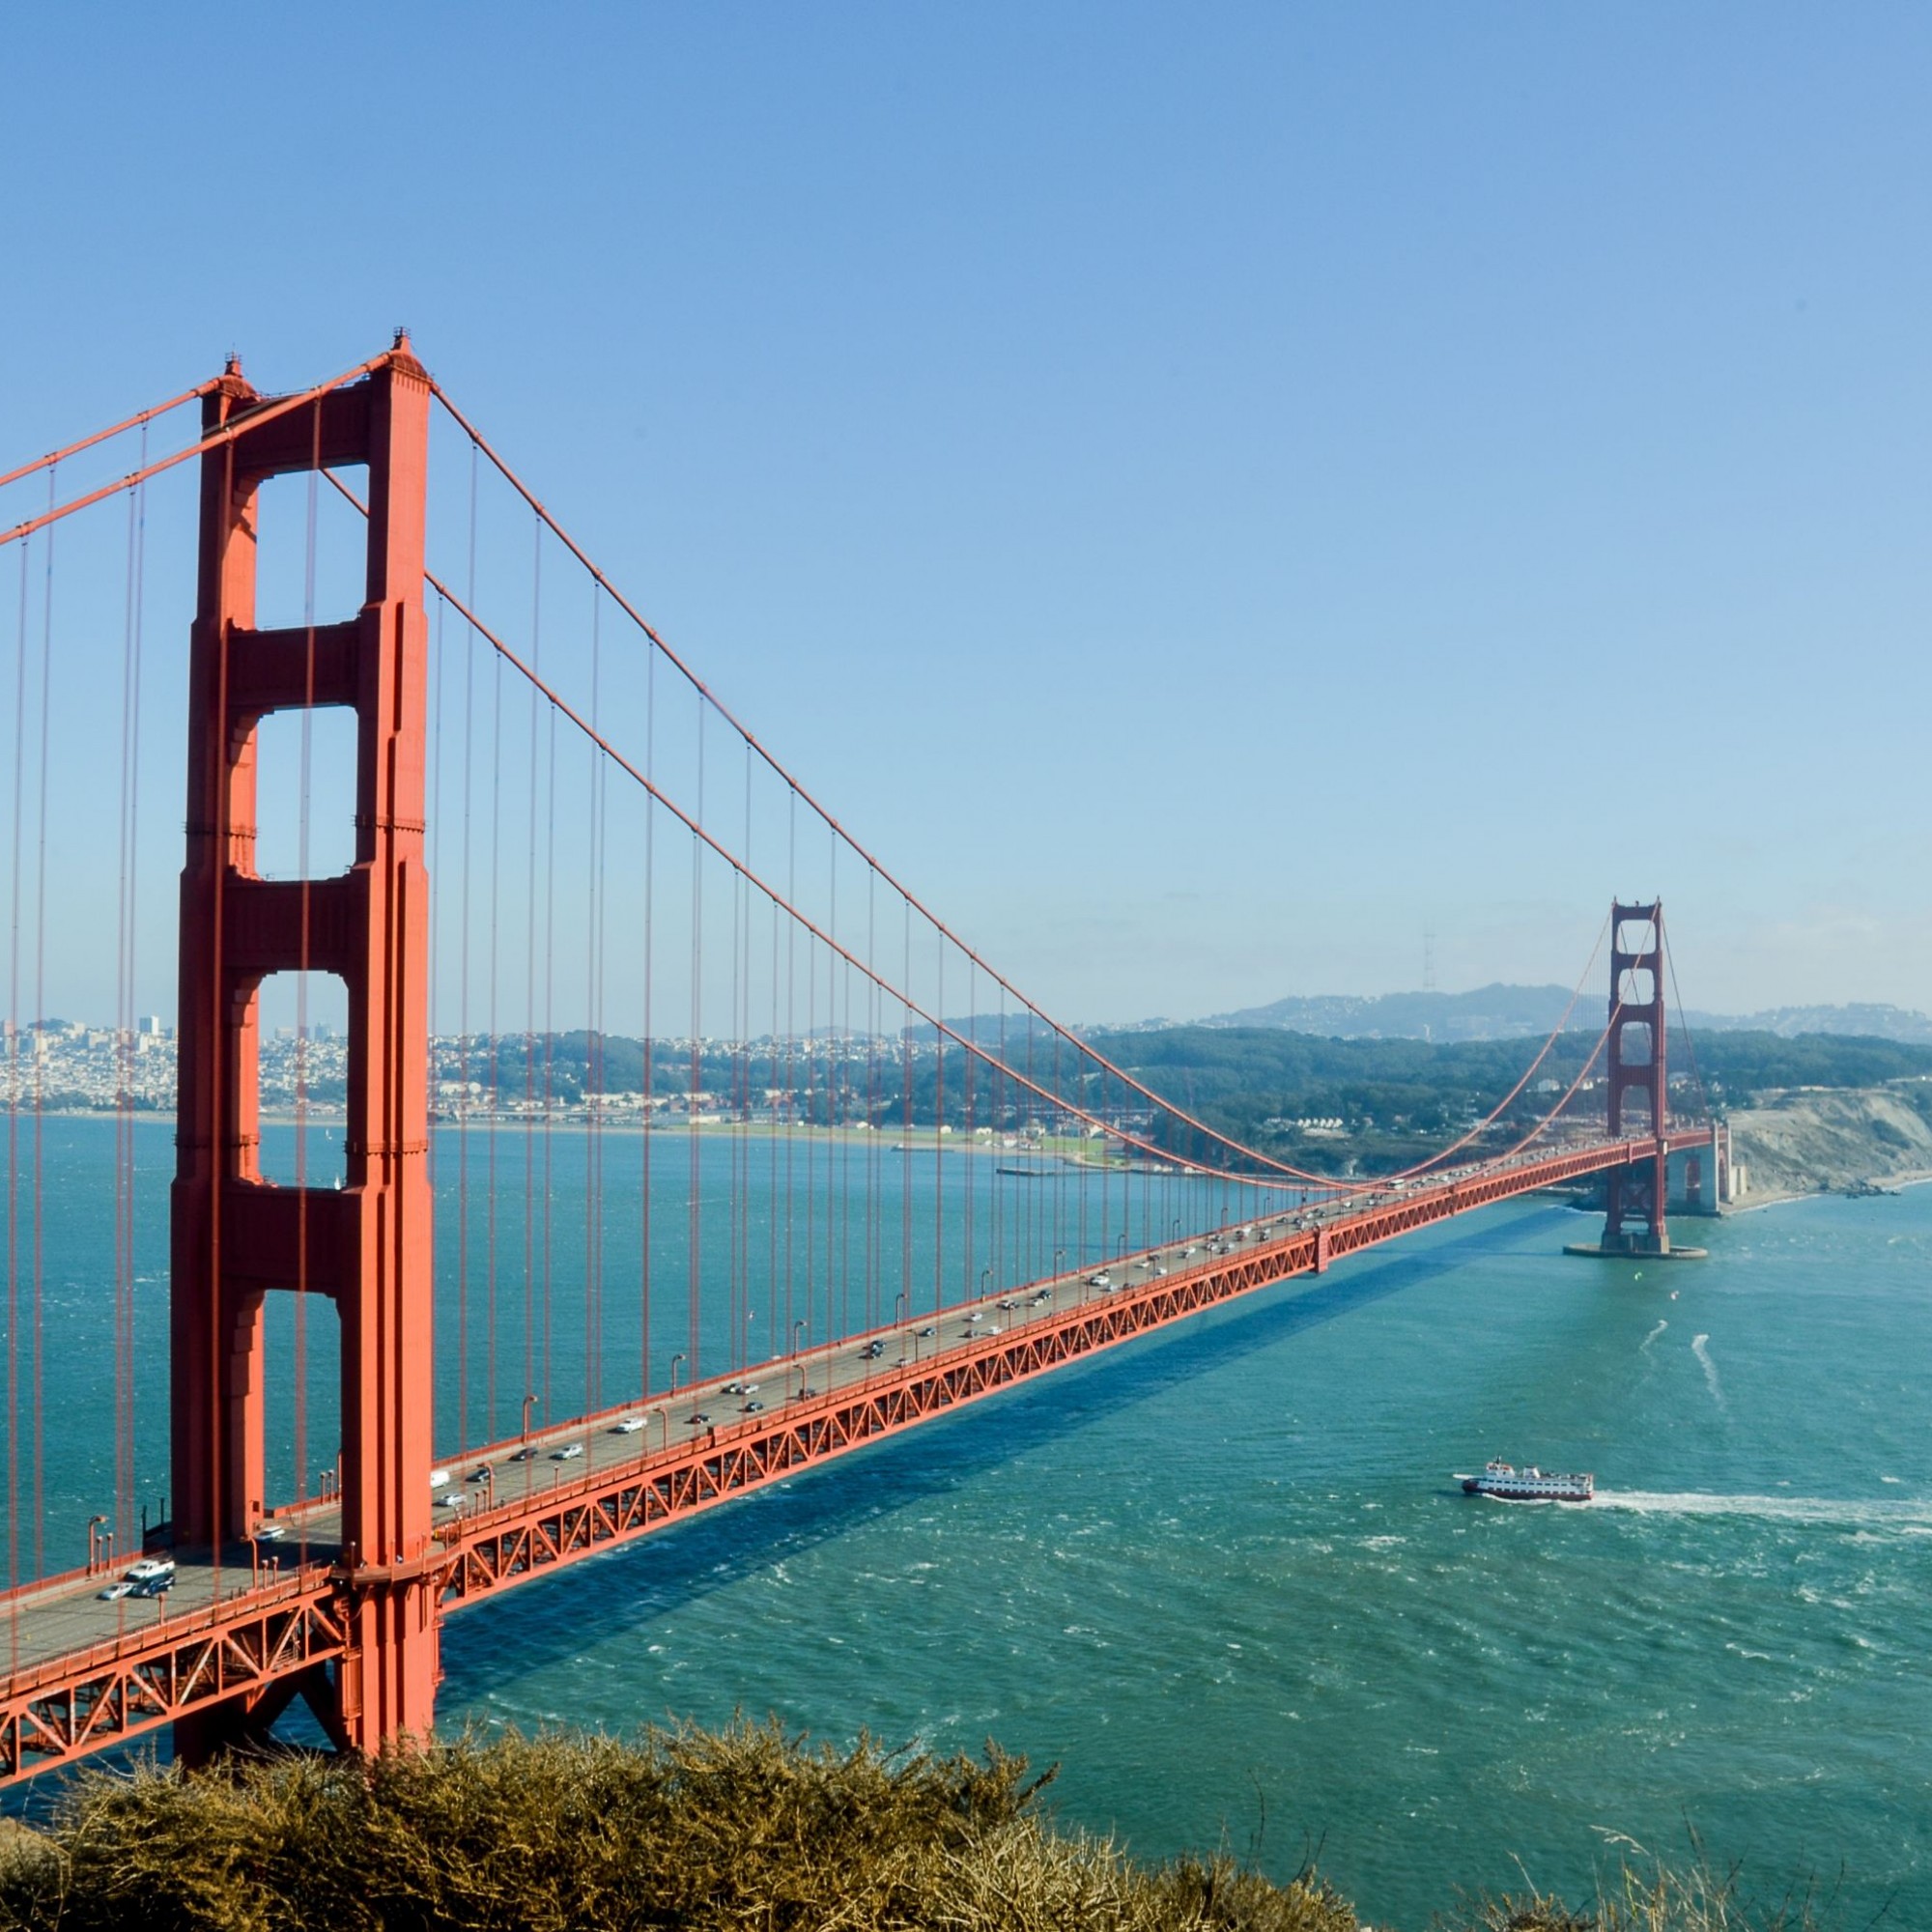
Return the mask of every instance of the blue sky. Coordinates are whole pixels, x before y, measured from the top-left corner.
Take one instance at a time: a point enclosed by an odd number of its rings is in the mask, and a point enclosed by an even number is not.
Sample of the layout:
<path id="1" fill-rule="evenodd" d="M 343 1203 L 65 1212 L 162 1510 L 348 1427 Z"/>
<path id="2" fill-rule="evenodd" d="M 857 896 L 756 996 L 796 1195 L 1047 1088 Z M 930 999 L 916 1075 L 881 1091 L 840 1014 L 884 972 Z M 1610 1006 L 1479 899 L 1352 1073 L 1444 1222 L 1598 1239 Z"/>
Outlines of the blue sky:
<path id="1" fill-rule="evenodd" d="M 1932 1007 L 1932 789 L 1926 779 L 1932 583 L 1932 16 L 1919 7 L 835 6 L 26 10 L 0 54 L 2 459 L 22 457 L 211 372 L 233 346 L 262 387 L 297 386 L 384 347 L 395 323 L 642 609 L 858 833 L 1033 995 L 1070 1019 L 1186 1016 L 1294 993 L 1411 987 L 1433 929 L 1438 984 L 1574 979 L 1612 893 L 1665 895 L 1686 1000 L 1718 1009 L 1859 998 Z M 150 857 L 176 836 L 174 739 L 144 754 L 158 796 Z"/>

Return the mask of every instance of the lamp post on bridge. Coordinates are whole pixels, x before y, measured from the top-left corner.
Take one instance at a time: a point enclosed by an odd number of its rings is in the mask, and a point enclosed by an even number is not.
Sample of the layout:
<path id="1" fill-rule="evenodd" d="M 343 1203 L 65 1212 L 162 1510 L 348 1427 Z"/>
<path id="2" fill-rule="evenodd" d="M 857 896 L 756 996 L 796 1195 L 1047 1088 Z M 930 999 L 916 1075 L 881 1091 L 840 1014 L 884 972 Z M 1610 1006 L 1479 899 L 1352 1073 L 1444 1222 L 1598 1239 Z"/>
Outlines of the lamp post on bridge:
<path id="1" fill-rule="evenodd" d="M 105 1514 L 98 1514 L 90 1518 L 87 1527 L 88 1545 L 87 1573 L 91 1577 L 99 1570 L 108 1567 L 111 1555 L 112 1532 L 100 1528 L 109 1520 Z"/>
<path id="2" fill-rule="evenodd" d="M 678 1352 L 671 1357 L 669 1379 L 668 1394 L 674 1396 L 677 1385 L 677 1378 L 679 1366 L 687 1362 L 687 1355 L 683 1352 Z"/>
<path id="3" fill-rule="evenodd" d="M 808 1320 L 795 1320 L 792 1325 L 792 1344 L 791 1352 L 793 1368 L 799 1378 L 798 1398 L 803 1400 L 808 1393 L 804 1369 L 799 1360 L 802 1335 L 809 1325 Z"/>
<path id="4" fill-rule="evenodd" d="M 526 1453 L 530 1449 L 530 1420 L 532 1408 L 539 1399 L 535 1392 L 528 1392 L 523 1400 L 521 1435 L 522 1445 Z M 527 1452 L 524 1460 L 528 1461 Z"/>

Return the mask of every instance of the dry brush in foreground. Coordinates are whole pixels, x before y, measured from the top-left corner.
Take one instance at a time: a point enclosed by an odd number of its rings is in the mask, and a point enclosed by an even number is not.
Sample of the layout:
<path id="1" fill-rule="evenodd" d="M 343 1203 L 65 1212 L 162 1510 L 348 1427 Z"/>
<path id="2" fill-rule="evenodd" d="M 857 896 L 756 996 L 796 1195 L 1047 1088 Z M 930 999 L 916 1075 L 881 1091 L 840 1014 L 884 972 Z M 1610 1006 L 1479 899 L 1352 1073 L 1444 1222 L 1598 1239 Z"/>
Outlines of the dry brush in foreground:
<path id="1" fill-rule="evenodd" d="M 1026 1762 L 990 1749 L 984 1761 L 809 1746 L 772 1726 L 737 1725 L 724 1732 L 652 1731 L 634 1745 L 598 1737 L 463 1739 L 422 1754 L 391 1753 L 369 1763 L 290 1756 L 192 1777 L 158 1772 L 79 1778 L 46 1835 L 0 1835 L 0 1932 L 1366 1932 L 1349 1904 L 1308 1872 L 1280 1885 L 1223 1857 L 1141 1865 L 1105 1841 L 1059 1833 L 1032 1807 Z M 1484 1901 L 1455 1921 L 1479 1932 L 1798 1932 L 1809 1914 L 1745 1915 L 1722 1882 L 1627 1875 L 1616 1896 L 1578 1916 L 1546 1899 Z"/>

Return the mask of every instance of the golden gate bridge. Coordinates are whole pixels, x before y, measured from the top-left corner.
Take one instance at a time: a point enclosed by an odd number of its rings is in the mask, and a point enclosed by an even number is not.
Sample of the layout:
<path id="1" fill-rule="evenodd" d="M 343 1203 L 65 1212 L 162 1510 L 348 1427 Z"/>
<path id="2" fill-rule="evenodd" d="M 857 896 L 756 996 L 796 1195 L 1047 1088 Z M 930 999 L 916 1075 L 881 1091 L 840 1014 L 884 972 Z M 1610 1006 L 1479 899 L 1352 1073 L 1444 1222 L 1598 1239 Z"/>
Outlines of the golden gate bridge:
<path id="1" fill-rule="evenodd" d="M 1606 1020 L 1586 1059 L 1539 1118 L 1522 1111 L 1570 1014 L 1487 1116 L 1402 1173 L 1366 1179 L 1303 1169 L 1222 1134 L 1037 1008 L 862 844 L 651 627 L 398 337 L 389 350 L 303 391 L 259 395 L 233 357 L 221 376 L 0 476 L 0 504 L 45 492 L 0 538 L 16 562 L 6 1099 L 7 1585 L 0 1682 L 0 1783 L 169 1727 L 186 1762 L 264 1744 L 298 1698 L 338 1749 L 368 1750 L 432 1729 L 445 1614 L 1115 1345 L 1442 1220 L 1537 1190 L 1603 1176 L 1605 1255 L 1666 1256 L 1670 1157 L 1693 1202 L 1715 1207 L 1728 1151 L 1694 1081 L 1673 1114 L 1662 905 L 1614 903 L 1575 999 L 1605 965 Z M 114 1174 L 83 1210 L 111 1221 L 113 1476 L 71 1568 L 48 1554 L 45 1485 L 53 1216 L 47 1178 L 46 963 L 50 927 L 81 920 L 113 953 L 118 1008 Z M 133 1104 L 142 884 L 153 868 L 138 781 L 144 711 L 168 679 L 147 645 L 152 496 L 174 474 L 196 478 L 193 615 L 179 699 L 188 753 L 179 926 L 175 1165 L 168 1208 L 166 1504 L 148 1519 L 137 1126 Z M 320 1141 L 301 1068 L 325 978 L 347 1004 L 338 1150 Z M 293 1165 L 261 1103 L 265 990 L 288 975 L 297 1006 Z M 120 743 L 103 766 L 98 748 L 114 693 L 70 668 L 66 623 L 119 640 Z M 113 858 L 74 841 L 65 786 L 118 801 Z M 309 799 L 332 753 L 349 823 L 335 871 Z M 263 802 L 294 784 L 295 837 L 270 853 Z M 64 703 L 94 721 L 87 758 L 57 756 Z M 193 408 L 199 431 L 156 457 L 150 437 Z M 332 554 L 355 554 L 342 610 L 327 610 Z M 270 1372 L 271 1313 L 292 1341 L 293 1367 Z M 130 469 L 88 471 L 139 440 Z"/>

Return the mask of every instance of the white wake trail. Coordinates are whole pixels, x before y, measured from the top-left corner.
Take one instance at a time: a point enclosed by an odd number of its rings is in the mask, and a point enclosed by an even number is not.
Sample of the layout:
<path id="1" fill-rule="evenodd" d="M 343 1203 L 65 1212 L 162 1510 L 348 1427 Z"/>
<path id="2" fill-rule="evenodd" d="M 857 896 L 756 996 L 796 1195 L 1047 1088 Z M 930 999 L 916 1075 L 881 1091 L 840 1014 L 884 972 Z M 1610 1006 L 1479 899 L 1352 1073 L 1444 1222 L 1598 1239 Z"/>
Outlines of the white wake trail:
<path id="1" fill-rule="evenodd" d="M 1661 1319 L 1639 1346 L 1639 1352 L 1647 1352 L 1653 1344 L 1666 1329 L 1668 1325 L 1667 1320 Z"/>
<path id="2" fill-rule="evenodd" d="M 1886 1530 L 1898 1534 L 1918 1534 L 1932 1528 L 1932 1499 L 1838 1499 L 1822 1497 L 1698 1492 L 1614 1492 L 1598 1489 L 1592 1507 L 1648 1515 L 1689 1517 L 1742 1517 L 1858 1530 Z"/>
<path id="3" fill-rule="evenodd" d="M 1707 1348 L 1709 1337 L 1707 1333 L 1695 1335 L 1690 1348 L 1701 1365 L 1711 1395 L 1720 1409 L 1728 1409 L 1720 1385 L 1717 1372 Z"/>

